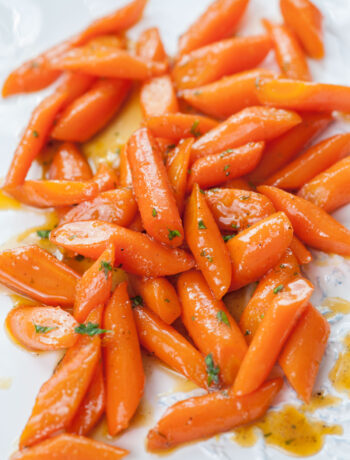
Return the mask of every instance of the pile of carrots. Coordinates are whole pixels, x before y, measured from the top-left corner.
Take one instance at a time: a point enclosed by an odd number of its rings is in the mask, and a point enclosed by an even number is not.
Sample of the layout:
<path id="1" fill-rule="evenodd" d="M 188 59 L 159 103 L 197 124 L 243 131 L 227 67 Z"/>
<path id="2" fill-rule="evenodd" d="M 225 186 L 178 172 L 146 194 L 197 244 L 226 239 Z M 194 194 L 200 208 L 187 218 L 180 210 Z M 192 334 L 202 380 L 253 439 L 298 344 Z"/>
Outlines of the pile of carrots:
<path id="1" fill-rule="evenodd" d="M 309 301 L 314 288 L 299 269 L 313 258 L 305 245 L 329 253 L 350 256 L 350 231 L 327 214 L 350 202 L 350 133 L 338 134 L 309 146 L 332 122 L 332 111 L 350 112 L 350 87 L 311 82 L 306 55 L 317 60 L 324 55 L 321 12 L 308 0 L 280 0 L 283 25 L 264 20 L 265 34 L 249 37 L 233 36 L 250 0 L 215 0 L 196 22 L 180 37 L 177 57 L 172 62 L 166 55 L 157 28 L 146 29 L 132 48 L 124 32 L 140 20 L 147 0 L 137 0 L 94 22 L 79 34 L 29 61 L 10 73 L 2 89 L 3 96 L 40 90 L 59 79 L 52 94 L 45 98 L 34 111 L 14 155 L 2 190 L 24 204 L 41 208 L 55 207 L 61 218 L 58 227 L 38 235 L 49 239 L 63 253 L 63 261 L 33 244 L 0 253 L 0 283 L 38 302 L 13 308 L 7 318 L 8 329 L 19 343 L 31 350 L 67 350 L 50 379 L 40 389 L 13 460 L 63 459 L 78 460 L 122 458 L 127 451 L 86 437 L 105 413 L 110 435 L 115 436 L 128 427 L 143 394 L 145 380 L 140 347 L 208 392 L 203 396 L 189 398 L 170 407 L 147 436 L 147 449 L 156 452 L 188 441 L 205 438 L 261 418 L 282 386 L 283 378 L 269 376 L 277 363 L 300 399 L 308 403 L 329 336 L 329 324 Z M 139 87 L 144 126 L 134 132 L 120 153 L 120 167 L 116 170 L 103 163 L 94 174 L 78 146 L 102 129 L 118 111 L 136 83 Z M 226 293 L 257 282 L 257 286 L 238 323 L 222 300 Z M 30 167 L 51 140 L 57 141 L 55 154 L 43 180 L 26 180 Z M 281 70 L 279 74 L 257 67 L 272 49 Z M 91 266 L 80 276 L 64 260 L 92 258 Z M 128 279 L 116 285 L 114 272 L 123 268 Z"/>

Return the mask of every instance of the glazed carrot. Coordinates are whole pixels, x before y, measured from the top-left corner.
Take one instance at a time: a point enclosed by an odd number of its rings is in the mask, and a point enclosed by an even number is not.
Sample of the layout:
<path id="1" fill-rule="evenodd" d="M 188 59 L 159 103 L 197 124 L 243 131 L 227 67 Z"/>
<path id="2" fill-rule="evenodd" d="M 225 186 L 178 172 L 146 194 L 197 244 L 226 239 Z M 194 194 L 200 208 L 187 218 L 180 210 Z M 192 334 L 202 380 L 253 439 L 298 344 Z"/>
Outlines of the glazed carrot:
<path id="1" fill-rule="evenodd" d="M 322 251 L 340 254 L 345 256 L 350 255 L 350 231 L 323 210 L 312 203 L 300 197 L 293 195 L 274 187 L 266 186 L 260 186 L 257 190 L 269 198 L 277 210 L 284 211 L 292 223 L 296 236 L 303 242 L 310 246 Z"/>
<path id="2" fill-rule="evenodd" d="M 299 396 L 305 403 L 309 403 L 318 371 L 326 346 L 330 332 L 330 327 L 326 319 L 309 303 L 308 306 L 291 333 L 287 341 L 279 358 L 279 362 L 288 380 Z"/>
<path id="3" fill-rule="evenodd" d="M 350 133 L 345 133 L 333 136 L 322 141 L 311 147 L 305 152 L 272 176 L 266 180 L 266 184 L 288 190 L 297 190 L 314 177 L 340 160 L 350 153 Z"/>
<path id="4" fill-rule="evenodd" d="M 69 72 L 65 72 L 63 75 L 62 80 L 56 91 L 61 92 L 65 94 L 65 100 L 62 106 L 63 109 L 69 105 L 72 101 L 79 97 L 87 91 L 92 85 L 96 81 L 96 77 L 88 75 L 81 73 Z"/>
<path id="5" fill-rule="evenodd" d="M 60 434 L 60 435 L 49 439 L 38 444 L 28 449 L 24 449 L 11 456 L 11 460 L 82 460 L 95 460 L 98 458 L 105 460 L 117 460 L 122 458 L 129 453 L 127 450 L 80 436 L 68 434 Z"/>
<path id="6" fill-rule="evenodd" d="M 338 85 L 283 79 L 271 79 L 269 80 L 261 80 L 257 88 L 257 94 L 259 99 L 262 104 L 271 106 L 300 111 L 330 112 L 336 110 L 346 112 L 350 112 L 350 87 Z"/>
<path id="7" fill-rule="evenodd" d="M 275 74 L 270 71 L 263 69 L 254 69 L 222 78 L 222 79 L 197 88 L 180 91 L 180 97 L 201 112 L 217 118 L 224 119 L 246 107 L 259 105 L 259 101 L 255 90 L 260 78 L 273 78 Z"/>
<path id="8" fill-rule="evenodd" d="M 247 423 L 252 422 L 263 416 L 282 387 L 283 381 L 280 377 L 266 382 L 256 391 L 248 395 L 240 396 L 218 392 L 190 398 L 179 402 L 170 407 L 154 428 L 148 433 L 147 446 L 150 451 L 159 451 L 185 442 L 202 439 Z"/>
<path id="9" fill-rule="evenodd" d="M 110 237 L 115 247 L 116 251 L 115 262 L 120 265 L 128 272 L 143 276 L 155 277 L 172 275 L 193 268 L 194 264 L 193 258 L 186 252 L 182 250 L 168 248 L 152 239 L 145 234 L 134 231 L 112 224 L 100 221 L 92 221 L 74 222 L 65 224 L 52 231 L 49 238 L 56 244 L 88 257 L 97 259 L 106 247 Z"/>
<path id="10" fill-rule="evenodd" d="M 27 348 L 34 350 L 57 350 L 71 347 L 75 342 L 77 337 L 73 329 L 79 325 L 75 320 L 72 315 L 58 307 L 52 307 L 40 305 L 35 306 L 21 305 L 12 309 L 7 316 L 6 321 L 7 326 L 10 332 L 18 342 Z"/>
<path id="11" fill-rule="evenodd" d="M 187 330 L 197 347 L 207 358 L 211 360 L 210 365 L 218 367 L 218 372 L 209 373 L 208 378 L 208 386 L 219 383 L 219 376 L 225 385 L 232 385 L 240 365 L 247 350 L 247 345 L 243 335 L 235 321 L 231 316 L 224 303 L 213 296 L 202 274 L 198 271 L 189 271 L 180 275 L 178 279 L 177 286 L 182 306 L 182 320 Z"/>
<path id="12" fill-rule="evenodd" d="M 232 278 L 230 290 L 235 290 L 259 279 L 270 269 L 275 266 L 291 242 L 293 234 L 292 226 L 289 220 L 283 212 L 279 212 L 259 221 L 252 226 L 241 232 L 235 237 L 229 240 L 227 245 L 232 261 Z"/>
<path id="13" fill-rule="evenodd" d="M 45 304 L 50 305 L 72 306 L 74 302 L 76 285 L 80 277 L 76 272 L 47 252 L 35 245 L 26 246 L 4 251 L 0 253 L 0 282 L 9 288 Z"/>
<path id="14" fill-rule="evenodd" d="M 92 179 L 92 174 L 91 169 L 87 161 L 76 145 L 70 142 L 64 142 L 58 149 L 53 158 L 49 171 L 49 179 L 54 180 L 72 180 L 82 181 Z"/>
<path id="15" fill-rule="evenodd" d="M 283 24 L 276 24 L 271 22 L 266 19 L 263 19 L 263 24 L 273 43 L 277 62 L 280 68 L 283 77 L 299 80 L 311 80 L 311 77 L 306 58 L 296 38 L 291 30 Z"/>
<path id="16" fill-rule="evenodd" d="M 106 345 L 104 349 L 104 358 L 106 377 L 106 410 L 108 429 L 110 435 L 114 436 L 119 432 L 128 427 L 129 423 L 137 408 L 143 393 L 144 383 L 144 374 L 139 343 L 131 305 L 127 290 L 127 283 L 123 282 L 117 287 L 106 308 L 104 315 L 104 328 L 110 331 L 106 336 Z"/>
<path id="17" fill-rule="evenodd" d="M 89 139 L 105 126 L 108 122 L 118 110 L 128 94 L 131 84 L 127 81 L 109 78 L 99 80 L 84 94 L 79 98 L 73 101 L 63 112 L 59 117 L 52 131 L 51 136 L 56 139 L 83 142 Z"/>
<path id="18" fill-rule="evenodd" d="M 194 183 L 197 183 L 201 188 L 206 189 L 213 186 L 217 186 L 225 183 L 230 178 L 236 178 L 247 174 L 253 170 L 259 162 L 262 155 L 265 144 L 264 142 L 252 142 L 234 149 L 230 148 L 221 153 L 213 154 L 202 156 L 195 161 L 192 165 L 187 187 L 188 191 L 192 189 Z"/>
<path id="19" fill-rule="evenodd" d="M 114 246 L 111 242 L 100 256 L 88 270 L 84 272 L 83 277 L 78 281 L 74 306 L 74 316 L 78 322 L 83 323 L 91 310 L 101 304 L 104 305 L 110 296 L 112 285 L 112 273 L 114 264 L 115 250 Z"/>
<path id="20" fill-rule="evenodd" d="M 116 189 L 100 193 L 97 197 L 92 200 L 82 202 L 67 212 L 61 221 L 61 223 L 96 219 L 126 227 L 130 225 L 136 215 L 137 207 L 131 188 L 122 187 Z"/>
<path id="21" fill-rule="evenodd" d="M 275 212 L 273 205 L 265 196 L 254 192 L 247 193 L 243 190 L 231 188 L 215 188 L 205 192 L 206 200 L 213 215 L 220 229 L 230 232 L 235 232 L 244 230 L 257 222 L 267 217 Z"/>
<path id="22" fill-rule="evenodd" d="M 92 49 L 101 49 L 101 47 L 110 48 L 114 48 L 126 49 L 127 43 L 126 36 L 123 34 L 107 34 L 101 35 L 95 37 L 88 40 L 86 44 Z"/>
<path id="23" fill-rule="evenodd" d="M 144 226 L 143 228 L 141 217 L 139 212 L 137 212 L 135 217 L 131 223 L 128 228 L 136 232 L 144 232 Z"/>
<path id="24" fill-rule="evenodd" d="M 186 190 L 187 178 L 188 174 L 189 164 L 191 153 L 191 149 L 193 142 L 193 138 L 182 140 L 174 150 L 173 154 L 172 154 L 167 163 L 167 171 L 170 183 L 172 187 L 178 208 L 181 216 L 184 208 L 184 202 Z"/>
<path id="25" fill-rule="evenodd" d="M 169 113 L 175 113 L 179 111 L 179 109 L 176 95 L 170 75 L 164 75 L 159 77 L 155 77 L 143 84 L 140 94 L 140 100 L 142 112 L 144 117 L 160 116 Z"/>
<path id="26" fill-rule="evenodd" d="M 275 296 L 255 334 L 244 358 L 233 386 L 233 394 L 240 395 L 248 394 L 254 391 L 265 381 L 274 365 L 283 346 L 297 321 L 305 309 L 313 290 L 312 284 L 304 278 L 290 282 L 287 286 L 282 288 Z"/>
<path id="27" fill-rule="evenodd" d="M 161 137 L 178 141 L 186 137 L 198 137 L 206 133 L 218 125 L 218 123 L 214 120 L 204 116 L 178 113 L 170 113 L 159 116 L 150 117 L 145 122 L 146 125 L 156 137 Z"/>
<path id="28" fill-rule="evenodd" d="M 307 264 L 312 261 L 312 256 L 310 252 L 299 239 L 295 236 L 293 236 L 292 243 L 291 241 L 290 247 L 292 250 L 300 265 Z"/>
<path id="29" fill-rule="evenodd" d="M 304 113 L 300 124 L 294 127 L 282 135 L 268 142 L 264 150 L 264 154 L 258 165 L 253 172 L 249 174 L 249 179 L 256 184 L 262 184 L 267 178 L 275 173 L 282 168 L 306 147 L 319 135 L 327 128 L 332 121 L 332 117 L 328 114 L 308 113 Z"/>
<path id="30" fill-rule="evenodd" d="M 49 380 L 42 385 L 37 397 L 30 417 L 21 435 L 19 444 L 20 448 L 30 446 L 46 438 L 69 425 L 77 410 L 85 394 L 90 382 L 100 356 L 100 338 L 96 335 L 93 337 L 83 336 L 79 338 L 75 345 L 68 350 L 56 371 Z"/>
<path id="31" fill-rule="evenodd" d="M 167 56 L 161 39 L 159 31 L 157 27 L 153 27 L 143 31 L 140 35 L 136 43 L 136 54 L 140 57 L 146 60 L 151 60 L 160 62 L 167 60 Z"/>
<path id="32" fill-rule="evenodd" d="M 285 22 L 295 33 L 302 44 L 306 52 L 312 57 L 318 59 L 322 58 L 324 55 L 324 48 L 322 38 L 322 15 L 315 5 L 309 0 L 280 0 L 280 7 Z"/>
<path id="33" fill-rule="evenodd" d="M 242 178 L 235 178 L 237 179 L 232 179 L 228 181 L 223 184 L 223 187 L 227 189 L 236 189 L 249 191 L 253 191 L 254 189 L 254 185 L 248 182 L 246 179 Z"/>
<path id="34" fill-rule="evenodd" d="M 207 374 L 204 359 L 198 350 L 191 345 L 176 329 L 162 321 L 158 316 L 148 309 L 143 307 L 133 309 L 137 329 L 141 345 L 148 351 L 152 353 L 169 366 L 185 376 L 185 377 L 194 382 L 200 387 L 207 388 Z"/>
<path id="35" fill-rule="evenodd" d="M 349 180 L 350 174 L 350 156 L 349 156 L 339 161 L 304 185 L 300 190 L 298 194 L 301 197 L 312 202 L 323 209 L 327 212 L 332 212 L 338 208 L 350 202 L 350 184 Z"/>
<path id="36" fill-rule="evenodd" d="M 123 187 L 128 187 L 132 186 L 132 178 L 131 171 L 127 156 L 127 144 L 121 149 L 120 154 L 120 162 L 119 173 L 120 185 Z"/>
<path id="37" fill-rule="evenodd" d="M 99 192 L 103 192 L 112 189 L 116 188 L 118 181 L 117 176 L 112 167 L 105 163 L 100 163 L 100 164 L 96 173 L 92 180 L 97 186 Z"/>
<path id="38" fill-rule="evenodd" d="M 301 118 L 294 112 L 287 111 L 257 106 L 258 107 L 249 107 L 235 114 L 205 134 L 192 145 L 192 160 L 194 161 L 200 157 L 222 152 L 229 149 L 241 146 L 250 142 L 257 142 L 271 139 L 279 136 L 301 122 Z"/>
<path id="39" fill-rule="evenodd" d="M 179 49 L 179 57 L 199 48 L 227 37 L 232 34 L 245 11 L 247 7 L 249 0 L 217 0 L 212 3 L 209 6 L 199 18 L 189 27 L 185 33 L 180 36 L 178 45 Z"/>
<path id="40" fill-rule="evenodd" d="M 183 228 L 176 202 L 159 149 L 151 132 L 146 128 L 141 128 L 132 135 L 128 142 L 127 152 L 132 174 L 133 188 L 141 216 L 143 225 L 149 235 L 153 237 L 157 240 L 172 247 L 176 247 L 182 244 L 183 238 Z"/>
<path id="41" fill-rule="evenodd" d="M 256 67 L 265 57 L 271 48 L 271 41 L 269 37 L 265 35 L 259 35 L 257 36 L 231 38 L 213 43 L 195 50 L 182 56 L 175 64 L 172 74 L 175 84 L 178 89 L 196 88 L 220 79 L 226 75 L 229 75 Z"/>
<path id="42" fill-rule="evenodd" d="M 212 291 L 217 299 L 221 299 L 227 292 L 230 286 L 231 278 L 231 262 L 229 253 L 212 214 L 207 204 L 204 196 L 197 184 L 195 184 L 191 195 L 185 209 L 184 222 L 185 235 L 186 241 L 193 254 L 198 266 Z"/>
<path id="43" fill-rule="evenodd" d="M 141 297 L 147 306 L 149 308 L 161 318 L 165 323 L 170 324 L 174 322 L 181 314 L 181 306 L 175 289 L 171 283 L 165 278 L 142 278 L 134 276 L 131 280 L 132 285 L 135 290 Z"/>

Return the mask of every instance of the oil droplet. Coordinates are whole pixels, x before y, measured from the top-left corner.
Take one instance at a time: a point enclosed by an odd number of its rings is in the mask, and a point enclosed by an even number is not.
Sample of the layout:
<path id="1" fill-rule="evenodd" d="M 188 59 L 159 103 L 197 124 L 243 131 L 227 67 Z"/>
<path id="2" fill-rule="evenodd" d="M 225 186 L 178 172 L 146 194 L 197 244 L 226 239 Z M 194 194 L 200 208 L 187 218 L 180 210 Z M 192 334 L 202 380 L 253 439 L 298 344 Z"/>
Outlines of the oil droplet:
<path id="1" fill-rule="evenodd" d="M 329 373 L 329 377 L 334 387 L 337 391 L 347 393 L 350 398 L 350 334 L 344 338 L 343 342 L 345 346 L 345 350 L 341 353 L 340 353 L 339 357 L 334 366 Z"/>
<path id="2" fill-rule="evenodd" d="M 255 427 L 252 425 L 248 425 L 240 427 L 234 429 L 234 436 L 233 434 L 232 440 L 234 441 L 242 447 L 252 447 L 257 442 L 258 438 Z"/>
<path id="3" fill-rule="evenodd" d="M 329 394 L 325 394 L 325 393 L 321 391 L 322 392 L 318 392 L 312 396 L 310 403 L 302 405 L 301 408 L 304 412 L 315 412 L 316 410 L 331 406 L 336 406 L 340 404 L 341 400 L 342 399 Z"/>
<path id="4" fill-rule="evenodd" d="M 226 306 L 235 320 L 239 322 L 241 316 L 253 293 L 257 283 L 253 283 L 236 291 L 234 291 L 226 295 L 223 300 Z"/>
<path id="5" fill-rule="evenodd" d="M 340 313 L 341 314 L 346 314 L 350 313 L 350 302 L 344 299 L 337 297 L 330 297 L 328 298 L 327 298 L 323 301 L 322 306 L 328 308 L 326 309 L 331 310 L 325 314 L 326 319 L 327 318 L 331 318 Z"/>
<path id="6" fill-rule="evenodd" d="M 12 378 L 10 377 L 0 377 L 0 390 L 5 390 L 10 389 L 10 388 L 12 385 Z"/>
<path id="7" fill-rule="evenodd" d="M 13 210 L 20 209 L 21 207 L 21 203 L 13 198 L 7 195 L 0 189 L 0 210 Z"/>

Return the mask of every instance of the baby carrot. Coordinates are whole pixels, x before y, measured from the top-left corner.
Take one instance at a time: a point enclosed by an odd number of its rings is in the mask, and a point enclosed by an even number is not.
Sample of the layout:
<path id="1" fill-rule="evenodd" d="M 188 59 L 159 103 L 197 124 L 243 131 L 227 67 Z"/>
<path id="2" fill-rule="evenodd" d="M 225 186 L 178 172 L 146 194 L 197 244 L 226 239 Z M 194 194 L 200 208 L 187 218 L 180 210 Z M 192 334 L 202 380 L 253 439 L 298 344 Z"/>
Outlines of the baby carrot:
<path id="1" fill-rule="evenodd" d="M 168 74 L 163 76 L 155 77 L 144 83 L 141 89 L 140 96 L 140 103 L 144 118 L 155 116 L 159 116 L 168 113 L 174 113 L 179 112 L 178 102 L 171 78 Z"/>
<path id="2" fill-rule="evenodd" d="M 299 265 L 307 264 L 312 261 L 312 256 L 310 252 L 299 239 L 295 236 L 293 236 L 292 243 L 291 241 L 290 247 L 298 261 Z"/>
<path id="3" fill-rule="evenodd" d="M 92 179 L 92 174 L 91 169 L 87 161 L 76 145 L 70 142 L 64 142 L 58 149 L 53 158 L 48 174 L 51 180 L 72 180 L 82 181 Z"/>
<path id="4" fill-rule="evenodd" d="M 162 61 L 166 61 L 167 57 L 160 35 L 158 27 L 153 27 L 143 31 L 140 35 L 136 43 L 136 54 L 140 57 L 146 60 L 151 60 L 160 62 Z"/>
<path id="5" fill-rule="evenodd" d="M 223 184 L 223 187 L 227 189 L 235 189 L 249 191 L 253 191 L 254 189 L 254 185 L 244 178 L 235 178 L 237 179 L 232 179 L 228 181 Z"/>
<path id="6" fill-rule="evenodd" d="M 123 187 L 131 187 L 132 185 L 132 178 L 131 171 L 127 156 L 127 144 L 121 149 L 120 154 L 120 162 L 119 173 L 120 185 Z"/>

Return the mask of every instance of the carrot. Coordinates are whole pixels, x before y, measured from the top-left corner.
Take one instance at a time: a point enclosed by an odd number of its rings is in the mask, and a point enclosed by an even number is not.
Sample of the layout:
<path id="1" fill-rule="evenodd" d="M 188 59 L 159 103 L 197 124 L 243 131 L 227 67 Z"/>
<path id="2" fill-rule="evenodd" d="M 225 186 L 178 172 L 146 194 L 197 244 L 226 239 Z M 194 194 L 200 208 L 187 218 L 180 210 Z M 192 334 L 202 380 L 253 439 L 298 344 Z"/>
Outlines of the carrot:
<path id="1" fill-rule="evenodd" d="M 312 203 L 307 201 L 300 197 L 292 195 L 275 187 L 265 186 L 259 186 L 258 191 L 268 197 L 278 211 L 284 211 L 292 223 L 296 236 L 302 241 L 308 245 L 322 251 L 340 254 L 345 256 L 350 255 L 350 231 L 338 222 L 323 210 Z"/>
<path id="2" fill-rule="evenodd" d="M 323 209 L 327 212 L 332 212 L 338 208 L 350 202 L 350 184 L 349 180 L 350 174 L 350 158 L 349 156 L 339 161 L 304 185 L 300 190 L 298 194 L 299 196 L 312 202 Z"/>
<path id="3" fill-rule="evenodd" d="M 261 80 L 257 88 L 257 94 L 261 103 L 265 105 L 300 111 L 331 112 L 335 110 L 346 112 L 350 112 L 350 87 L 338 85 L 283 79 L 272 79 L 268 80 Z"/>
<path id="4" fill-rule="evenodd" d="M 240 365 L 247 350 L 247 346 L 244 337 L 235 321 L 231 316 L 224 303 L 213 296 L 202 274 L 198 271 L 190 271 L 180 275 L 178 279 L 177 286 L 182 306 L 182 319 L 185 326 L 191 337 L 198 348 L 206 357 L 207 366 L 210 371 L 208 377 L 208 386 L 219 383 L 219 376 L 225 385 L 232 385 Z"/>
<path id="5" fill-rule="evenodd" d="M 275 266 L 290 243 L 292 239 L 293 233 L 292 225 L 286 215 L 282 212 L 278 212 L 256 223 L 228 241 L 227 245 L 232 261 L 232 278 L 230 290 L 236 290 L 246 285 L 259 279 L 270 269 Z"/>
<path id="6" fill-rule="evenodd" d="M 228 181 L 223 184 L 223 187 L 227 189 L 236 189 L 249 191 L 253 191 L 254 189 L 254 185 L 249 182 L 244 178 L 235 178 L 237 179 L 232 179 Z"/>
<path id="7" fill-rule="evenodd" d="M 275 173 L 282 168 L 306 147 L 319 135 L 327 128 L 332 121 L 332 117 L 328 114 L 308 113 L 303 113 L 301 123 L 275 139 L 268 142 L 264 150 L 264 154 L 258 165 L 253 172 L 249 174 L 249 179 L 256 184 L 262 184 L 267 178 Z"/>
<path id="8" fill-rule="evenodd" d="M 123 187 L 128 187 L 132 186 L 132 178 L 131 171 L 127 156 L 127 144 L 121 149 L 120 154 L 120 164 L 119 171 L 120 185 Z"/>
<path id="9" fill-rule="evenodd" d="M 305 403 L 309 403 L 314 385 L 322 358 L 324 354 L 330 331 L 330 327 L 326 319 L 310 303 L 291 333 L 285 345 L 279 358 L 279 362 L 288 380 L 299 396 Z"/>
<path id="10" fill-rule="evenodd" d="M 58 245 L 79 253 L 87 257 L 98 258 L 105 248 L 110 238 L 115 246 L 116 252 L 115 262 L 121 265 L 128 272 L 143 276 L 155 277 L 172 275 L 193 268 L 194 264 L 193 258 L 185 251 L 178 249 L 170 249 L 148 237 L 147 235 L 112 224 L 100 221 L 92 221 L 74 222 L 65 224 L 52 231 L 50 237 L 51 241 Z"/>
<path id="11" fill-rule="evenodd" d="M 58 149 L 53 158 L 49 171 L 49 179 L 54 180 L 68 180 L 75 181 L 73 180 L 82 181 L 92 179 L 92 173 L 89 164 L 76 145 L 70 142 L 64 142 Z"/>
<path id="12" fill-rule="evenodd" d="M 217 299 L 221 299 L 227 292 L 230 286 L 231 278 L 231 262 L 229 253 L 212 214 L 206 202 L 205 197 L 199 188 L 197 184 L 195 184 L 190 198 L 186 206 L 184 218 L 184 225 L 186 241 L 193 254 L 198 266 L 212 291 Z"/>
<path id="13" fill-rule="evenodd" d="M 132 174 L 133 188 L 141 216 L 143 225 L 149 235 L 153 237 L 157 240 L 172 247 L 176 247 L 182 244 L 183 238 L 183 228 L 176 202 L 158 146 L 150 131 L 146 128 L 141 128 L 129 138 L 127 152 Z"/>
<path id="14" fill-rule="evenodd" d="M 153 27 L 143 31 L 140 35 L 136 43 L 136 54 L 140 57 L 146 60 L 157 61 L 159 62 L 167 60 L 167 56 L 161 39 L 159 31 L 157 27 Z"/>
<path id="15" fill-rule="evenodd" d="M 169 113 L 175 113 L 179 111 L 179 108 L 176 95 L 170 75 L 162 75 L 164 76 L 155 77 L 143 84 L 140 94 L 140 100 L 142 112 L 144 117 L 160 116 Z"/>
<path id="16" fill-rule="evenodd" d="M 295 236 L 294 235 L 291 243 L 290 246 L 300 265 L 307 264 L 312 261 L 312 256 L 310 252 L 299 239 Z"/>
<path id="17" fill-rule="evenodd" d="M 131 280 L 132 285 L 136 292 L 140 295 L 143 302 L 166 323 L 169 324 L 173 323 L 181 314 L 181 306 L 175 289 L 171 283 L 165 278 L 142 278 L 133 276 Z"/>
<path id="18" fill-rule="evenodd" d="M 256 36 L 231 38 L 213 43 L 190 52 L 182 56 L 175 64 L 172 74 L 175 84 L 178 89 L 196 88 L 220 79 L 224 76 L 254 68 L 263 60 L 271 48 L 271 41 L 269 37 L 265 35 L 260 35 Z"/>
<path id="19" fill-rule="evenodd" d="M 12 455 L 10 460 L 82 460 L 95 460 L 98 458 L 105 460 L 117 460 L 123 457 L 129 453 L 127 450 L 80 436 L 68 434 L 60 434 L 60 435 L 49 439 L 38 444 L 28 449 L 25 449 Z"/>
<path id="20" fill-rule="evenodd" d="M 144 383 L 144 375 L 139 342 L 135 325 L 130 301 L 127 290 L 127 283 L 124 282 L 118 285 L 105 310 L 103 323 L 105 329 L 109 330 L 106 337 L 106 345 L 104 349 L 104 358 L 106 373 L 106 410 L 108 429 L 110 435 L 114 436 L 119 432 L 128 427 L 129 423 L 137 408 L 143 393 Z"/>
<path id="21" fill-rule="evenodd" d="M 301 119 L 296 113 L 272 108 L 260 107 L 249 107 L 235 114 L 204 135 L 193 144 L 192 149 L 192 160 L 194 161 L 200 157 L 222 152 L 229 149 L 241 146 L 250 142 L 255 142 L 267 140 L 277 137 L 300 123 Z"/>
<path id="22" fill-rule="evenodd" d="M 253 192 L 246 193 L 246 191 L 232 188 L 215 188 L 205 192 L 206 201 L 220 229 L 230 232 L 234 232 L 241 231 L 274 213 L 274 208 L 270 201 L 263 195 Z"/>
<path id="23" fill-rule="evenodd" d="M 130 87 L 130 82 L 122 80 L 108 78 L 99 80 L 84 94 L 70 104 L 59 117 L 52 131 L 51 136 L 56 139 L 83 142 L 89 139 L 105 126 L 108 122 L 118 110 L 128 94 Z"/>
<path id="24" fill-rule="evenodd" d="M 83 336 L 79 338 L 75 345 L 68 350 L 56 371 L 48 381 L 44 383 L 40 389 L 37 397 L 30 417 L 21 435 L 19 445 L 21 449 L 32 445 L 67 427 L 73 418 L 87 390 L 100 356 L 100 338 L 96 335 L 93 337 Z"/>
<path id="25" fill-rule="evenodd" d="M 350 133 L 336 135 L 326 139 L 311 147 L 305 152 L 272 176 L 266 180 L 266 184 L 288 190 L 296 190 L 303 186 L 306 182 L 310 181 L 313 177 L 331 166 L 336 162 L 340 160 L 350 153 Z"/>
<path id="26" fill-rule="evenodd" d="M 210 118 L 198 115 L 185 114 L 181 113 L 170 113 L 162 115 L 150 117 L 145 122 L 146 125 L 156 137 L 161 137 L 178 141 L 186 137 L 198 137 L 206 133 L 218 125 L 216 121 Z"/>
<path id="27" fill-rule="evenodd" d="M 284 20 L 291 28 L 295 33 L 302 44 L 306 52 L 313 58 L 320 59 L 324 56 L 324 47 L 322 39 L 322 14 L 310 0 L 280 0 L 280 7 Z"/>
<path id="28" fill-rule="evenodd" d="M 247 174 L 253 170 L 259 162 L 262 155 L 265 144 L 264 142 L 251 142 L 235 149 L 230 148 L 220 153 L 202 156 L 195 161 L 192 165 L 187 188 L 191 190 L 195 182 L 204 189 L 223 184 L 230 178 L 236 178 Z"/>
<path id="29" fill-rule="evenodd" d="M 40 305 L 34 306 L 21 305 L 12 309 L 7 316 L 6 321 L 7 326 L 10 332 L 18 342 L 27 348 L 34 350 L 57 350 L 71 347 L 76 342 L 76 335 L 73 330 L 79 325 L 74 319 L 72 315 L 58 307 L 52 307 Z"/>
<path id="30" fill-rule="evenodd" d="M 65 99 L 63 104 L 62 109 L 66 108 L 70 103 L 83 94 L 89 89 L 96 80 L 96 77 L 88 75 L 82 73 L 68 72 L 63 73 L 62 81 L 56 90 L 65 94 Z"/>
<path id="31" fill-rule="evenodd" d="M 92 310 L 99 305 L 104 305 L 110 296 L 112 285 L 112 273 L 114 264 L 115 250 L 114 246 L 111 242 L 100 256 L 89 269 L 85 271 L 82 277 L 79 281 L 77 285 L 74 307 L 74 316 L 78 322 L 82 323 L 86 318 L 91 310 Z"/>
<path id="32" fill-rule="evenodd" d="M 224 119 L 237 112 L 247 107 L 259 105 L 259 101 L 255 90 L 260 78 L 273 78 L 275 74 L 270 71 L 263 69 L 253 69 L 225 77 L 212 83 L 192 89 L 187 89 L 180 91 L 179 96 L 199 111 L 216 118 Z"/>
<path id="33" fill-rule="evenodd" d="M 203 358 L 199 351 L 195 348 L 175 329 L 163 321 L 151 311 L 145 307 L 138 307 L 134 309 L 134 316 L 141 345 L 148 351 L 155 354 L 159 359 L 178 372 L 201 387 L 207 388 L 207 375 L 205 363 Z"/>
<path id="34" fill-rule="evenodd" d="M 79 275 L 66 265 L 47 252 L 35 245 L 26 246 L 4 251 L 0 253 L 0 282 L 9 288 L 45 304 L 50 305 L 72 306 L 74 302 L 76 285 L 79 279 Z"/>
<path id="35" fill-rule="evenodd" d="M 218 392 L 190 398 L 179 402 L 170 407 L 154 428 L 148 432 L 147 446 L 150 451 L 159 451 L 186 442 L 206 438 L 233 428 L 256 420 L 263 416 L 282 387 L 283 381 L 280 377 L 266 382 L 256 391 L 248 395 L 236 396 L 222 392 Z"/>
<path id="36" fill-rule="evenodd" d="M 296 38 L 291 30 L 283 24 L 276 24 L 272 23 L 266 19 L 263 19 L 263 24 L 273 43 L 277 62 L 280 68 L 283 77 L 299 80 L 311 80 L 311 77 L 306 58 Z"/>
<path id="37" fill-rule="evenodd" d="M 258 389 L 268 376 L 274 365 L 283 346 L 297 321 L 305 309 L 313 290 L 312 284 L 303 277 L 289 283 L 278 292 L 265 314 L 255 334 L 244 358 L 233 386 L 233 390 L 234 394 L 239 395 L 249 394 Z"/>

